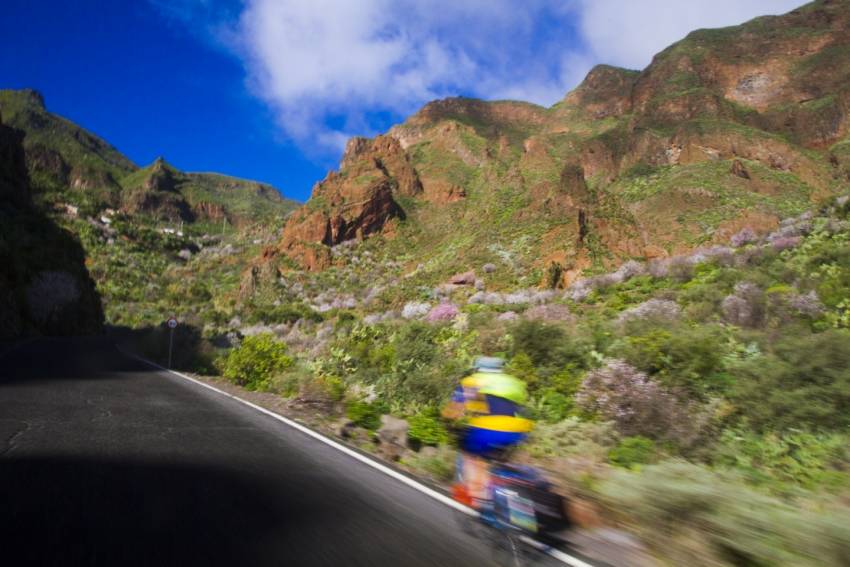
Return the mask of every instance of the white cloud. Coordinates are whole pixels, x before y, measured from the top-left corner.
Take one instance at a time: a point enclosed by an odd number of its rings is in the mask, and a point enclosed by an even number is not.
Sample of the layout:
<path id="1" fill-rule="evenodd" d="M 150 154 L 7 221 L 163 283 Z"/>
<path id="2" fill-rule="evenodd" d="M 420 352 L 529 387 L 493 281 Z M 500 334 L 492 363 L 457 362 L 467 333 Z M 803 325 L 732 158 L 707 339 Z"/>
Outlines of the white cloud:
<path id="1" fill-rule="evenodd" d="M 637 69 L 641 69 L 650 63 L 652 56 L 696 29 L 721 27 L 738 24 L 758 16 L 782 14 L 802 4 L 802 0 L 580 0 L 578 7 L 581 24 L 580 28 L 589 54 L 601 62 Z"/>
<path id="2" fill-rule="evenodd" d="M 325 0 L 251 0 L 242 15 L 236 33 L 237 45 L 246 60 L 252 89 L 276 110 L 282 127 L 296 140 L 317 141 L 338 147 L 346 137 L 338 134 L 369 133 L 370 117 L 377 113 L 408 114 L 430 99 L 462 93 L 491 98 L 513 97 L 549 104 L 562 97 L 572 75 L 563 72 L 560 59 L 567 56 L 574 38 L 566 36 L 546 46 L 536 46 L 535 33 L 548 7 L 546 1 L 534 0 L 518 11 L 511 0 L 436 0 L 421 2 L 410 0 L 360 0 L 356 2 Z M 538 52 L 546 57 L 535 61 Z"/>
<path id="3" fill-rule="evenodd" d="M 284 133 L 306 148 L 324 147 L 338 153 L 349 135 L 375 134 L 376 116 L 406 116 L 431 99 L 464 93 L 489 99 L 514 98 L 549 105 L 562 98 L 598 62 L 642 69 L 654 54 L 695 28 L 731 25 L 765 13 L 782 13 L 794 7 L 800 0 L 554 0 L 285 0 L 248 0 L 236 26 L 230 31 L 230 43 L 246 61 L 251 89 L 274 109 Z"/>

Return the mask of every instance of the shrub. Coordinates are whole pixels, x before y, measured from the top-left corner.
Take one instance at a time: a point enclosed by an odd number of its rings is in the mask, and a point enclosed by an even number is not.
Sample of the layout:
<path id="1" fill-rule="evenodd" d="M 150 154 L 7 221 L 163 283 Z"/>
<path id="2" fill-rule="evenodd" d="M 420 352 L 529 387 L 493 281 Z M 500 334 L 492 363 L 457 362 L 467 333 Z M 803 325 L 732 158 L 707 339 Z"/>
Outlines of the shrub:
<path id="1" fill-rule="evenodd" d="M 459 313 L 457 306 L 451 303 L 440 303 L 429 311 L 425 319 L 430 322 L 451 321 L 457 317 Z"/>
<path id="2" fill-rule="evenodd" d="M 411 416 L 408 420 L 409 425 L 408 438 L 414 445 L 436 446 L 448 442 L 448 433 L 440 418 L 432 412 Z"/>
<path id="3" fill-rule="evenodd" d="M 534 388 L 537 384 L 539 380 L 536 369 L 533 362 L 529 356 L 525 352 L 520 352 L 511 358 L 505 369 L 508 373 L 525 382 L 529 388 Z"/>
<path id="4" fill-rule="evenodd" d="M 252 390 L 261 390 L 267 388 L 270 380 L 275 374 L 283 371 L 292 365 L 293 361 L 286 353 L 286 345 L 275 340 L 274 336 L 270 334 L 263 334 L 245 338 L 240 346 L 230 351 L 224 363 L 223 372 L 224 377 L 239 385 Z"/>
<path id="5" fill-rule="evenodd" d="M 583 421 L 576 417 L 569 417 L 557 423 L 539 423 L 529 436 L 528 451 L 532 456 L 540 458 L 555 458 L 575 455 L 583 457 L 603 459 L 611 447 L 616 443 L 617 435 L 611 422 L 591 422 Z"/>
<path id="6" fill-rule="evenodd" d="M 550 387 L 542 390 L 535 404 L 534 408 L 540 419 L 550 423 L 558 422 L 566 418 L 572 411 L 574 407 L 573 399 Z"/>
<path id="7" fill-rule="evenodd" d="M 364 401 L 354 400 L 347 403 L 346 413 L 347 417 L 356 425 L 372 431 L 377 430 L 381 424 L 381 412 L 378 406 Z"/>
<path id="8" fill-rule="evenodd" d="M 813 318 L 818 316 L 824 311 L 824 307 L 817 294 L 813 289 L 808 294 L 793 294 L 788 301 L 790 307 L 796 311 L 800 315 Z"/>
<path id="9" fill-rule="evenodd" d="M 726 349 L 724 332 L 716 327 L 703 325 L 695 327 L 680 326 L 671 328 L 651 327 L 639 334 L 629 336 L 612 347 L 611 352 L 642 371 L 649 374 L 666 386 L 675 390 L 687 392 L 691 396 L 703 399 L 714 393 L 722 393 L 728 386 L 728 377 L 725 372 L 723 356 Z"/>
<path id="10" fill-rule="evenodd" d="M 402 310 L 402 317 L 406 319 L 417 319 L 426 315 L 431 308 L 430 304 L 421 302 L 412 301 L 405 304 Z"/>
<path id="11" fill-rule="evenodd" d="M 655 455 L 655 443 L 650 439 L 640 436 L 624 437 L 615 447 L 608 452 L 608 460 L 613 464 L 625 468 L 636 468 L 640 465 L 650 464 L 654 459 Z"/>
<path id="12" fill-rule="evenodd" d="M 686 447 L 693 443 L 701 432 L 705 418 L 697 406 L 682 402 L 655 381 L 621 360 L 611 360 L 603 368 L 589 372 L 582 384 L 576 398 L 577 404 L 587 412 L 613 422 L 621 434 L 628 436 L 640 435 L 659 440 L 667 440 Z"/>
<path id="13" fill-rule="evenodd" d="M 651 299 L 623 312 L 618 317 L 618 323 L 623 324 L 631 320 L 638 319 L 643 319 L 658 322 L 668 322 L 677 320 L 681 313 L 681 309 L 677 303 L 673 301 L 660 299 Z"/>
<path id="14" fill-rule="evenodd" d="M 512 327 L 513 347 L 510 354 L 526 353 L 537 369 L 537 373 L 542 377 L 548 376 L 571 364 L 580 367 L 586 367 L 587 359 L 592 348 L 586 337 L 576 334 L 570 334 L 562 327 L 558 325 L 544 322 L 523 320 Z"/>
<path id="15" fill-rule="evenodd" d="M 850 425 L 850 333 L 842 330 L 831 330 L 818 334 L 786 337 L 773 345 L 772 352 L 751 359 L 734 367 L 732 371 L 735 381 L 729 395 L 737 410 L 738 415 L 759 431 L 804 428 L 827 430 L 839 430 Z"/>
<path id="16" fill-rule="evenodd" d="M 797 247 L 800 243 L 802 239 L 798 236 L 788 236 L 786 237 L 779 237 L 775 238 L 770 241 L 771 246 L 775 251 L 779 252 Z"/>
<path id="17" fill-rule="evenodd" d="M 750 243 L 755 242 L 758 238 L 756 233 L 749 227 L 746 227 L 731 237 L 730 242 L 734 247 L 740 247 Z"/>
<path id="18" fill-rule="evenodd" d="M 734 289 L 734 293 L 726 297 L 721 304 L 724 317 L 729 323 L 744 327 L 757 327 L 763 322 L 765 307 L 765 299 L 763 291 L 757 286 L 750 282 L 739 282 Z"/>
<path id="19" fill-rule="evenodd" d="M 600 492 L 611 507 L 627 515 L 644 540 L 671 564 L 694 565 L 778 565 L 837 566 L 847 564 L 850 541 L 850 514 L 845 510 L 804 511 L 778 500 L 749 489 L 733 477 L 722 476 L 703 467 L 682 462 L 673 461 L 645 467 L 640 473 L 618 471 L 600 487 Z"/>
<path id="20" fill-rule="evenodd" d="M 446 445 L 441 445 L 437 450 L 432 449 L 414 455 L 405 463 L 410 466 L 426 473 L 433 478 L 439 481 L 448 481 L 452 479 L 455 472 L 456 452 L 450 447 Z"/>
<path id="21" fill-rule="evenodd" d="M 667 272 L 667 277 L 679 282 L 684 282 L 688 281 L 693 277 L 694 266 L 689 257 L 675 256 L 671 258 L 670 257 Z"/>
<path id="22" fill-rule="evenodd" d="M 850 484 L 850 447 L 846 434 L 819 434 L 797 431 L 782 434 L 772 433 L 761 435 L 746 430 L 727 430 L 721 436 L 713 460 L 715 464 L 729 467 L 741 472 L 750 483 L 764 485 L 781 494 L 789 492 L 787 486 L 800 486 L 807 489 L 841 488 Z"/>
<path id="23" fill-rule="evenodd" d="M 563 265 L 552 260 L 549 265 L 546 272 L 546 281 L 548 289 L 556 289 L 562 287 L 564 269 Z"/>

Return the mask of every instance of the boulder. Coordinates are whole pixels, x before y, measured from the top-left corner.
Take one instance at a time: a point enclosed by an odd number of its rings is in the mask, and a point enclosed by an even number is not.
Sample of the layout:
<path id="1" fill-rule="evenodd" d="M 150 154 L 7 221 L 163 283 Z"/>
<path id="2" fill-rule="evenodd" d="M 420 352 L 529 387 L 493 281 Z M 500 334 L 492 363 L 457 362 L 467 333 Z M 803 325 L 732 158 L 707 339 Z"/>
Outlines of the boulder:
<path id="1" fill-rule="evenodd" d="M 378 437 L 382 444 L 388 444 L 397 446 L 403 448 L 407 448 L 409 424 L 406 420 L 387 415 L 381 416 L 381 425 L 377 432 Z"/>
<path id="2" fill-rule="evenodd" d="M 344 439 L 349 439 L 353 437 L 357 426 L 350 420 L 346 418 L 337 423 L 334 427 L 335 433 L 340 437 Z"/>
<path id="3" fill-rule="evenodd" d="M 463 273 L 456 274 L 450 278 L 449 283 L 455 285 L 474 285 L 476 280 L 476 275 L 474 271 L 471 270 Z"/>

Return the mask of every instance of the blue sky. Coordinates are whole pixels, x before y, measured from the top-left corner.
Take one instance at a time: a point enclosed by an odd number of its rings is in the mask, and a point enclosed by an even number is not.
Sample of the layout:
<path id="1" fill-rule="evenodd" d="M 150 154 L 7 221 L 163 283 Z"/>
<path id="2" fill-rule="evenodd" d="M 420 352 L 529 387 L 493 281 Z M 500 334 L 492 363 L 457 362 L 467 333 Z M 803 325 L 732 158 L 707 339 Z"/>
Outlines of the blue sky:
<path id="1" fill-rule="evenodd" d="M 457 95 L 528 100 L 549 106 L 577 84 L 594 63 L 607 63 L 642 69 L 654 53 L 696 28 L 736 24 L 763 13 L 782 13 L 799 4 L 799 0 L 691 0 L 686 3 L 669 0 L 181 0 L 41 1 L 5 0 L 0 27 L 0 88 L 36 88 L 44 94 L 49 109 L 104 137 L 141 166 L 161 155 L 179 168 L 190 171 L 215 171 L 272 183 L 288 196 L 305 201 L 313 184 L 337 164 L 345 140 L 352 135 L 376 135 L 434 98 Z"/>

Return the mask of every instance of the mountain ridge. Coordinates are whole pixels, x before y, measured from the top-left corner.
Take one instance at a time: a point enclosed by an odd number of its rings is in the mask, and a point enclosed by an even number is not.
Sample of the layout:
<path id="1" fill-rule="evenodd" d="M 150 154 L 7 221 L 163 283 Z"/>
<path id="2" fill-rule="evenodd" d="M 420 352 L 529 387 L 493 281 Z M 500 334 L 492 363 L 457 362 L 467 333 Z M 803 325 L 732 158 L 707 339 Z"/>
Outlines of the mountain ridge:
<path id="1" fill-rule="evenodd" d="M 159 172 L 157 164 L 164 161 L 161 157 L 145 167 L 138 166 L 104 139 L 65 118 L 48 111 L 42 95 L 33 89 L 0 90 L 0 109 L 8 125 L 26 133 L 24 140 L 28 168 L 37 192 L 45 193 L 70 191 L 96 210 L 107 208 L 124 209 L 133 214 L 144 213 L 192 222 L 197 219 L 218 220 L 226 216 L 232 222 L 239 224 L 263 219 L 271 215 L 285 215 L 296 206 L 296 202 L 286 198 L 272 185 L 212 172 L 189 173 L 180 171 L 168 164 L 169 174 L 179 181 L 174 187 L 166 188 L 148 179 L 139 179 Z M 134 189 L 145 186 L 146 194 L 125 194 L 134 181 L 138 182 Z"/>
<path id="2" fill-rule="evenodd" d="M 644 71 L 635 71 L 604 65 L 595 66 L 579 86 L 550 108 L 517 101 L 487 101 L 457 97 L 433 101 L 378 138 L 350 142 L 338 169 L 315 186 L 310 200 L 288 220 L 279 246 L 263 254 L 262 262 L 278 262 L 279 273 L 297 267 L 313 271 L 332 266 L 331 248 L 349 238 L 385 237 L 389 249 L 407 250 L 434 263 L 431 280 L 464 268 L 459 256 L 491 261 L 484 249 L 490 244 L 506 245 L 520 238 L 532 239 L 534 249 L 519 254 L 534 258 L 526 267 L 540 269 L 554 261 L 561 266 L 564 286 L 586 270 L 601 270 L 619 261 L 679 253 L 725 238 L 746 223 L 769 231 L 781 217 L 800 212 L 847 182 L 840 173 L 847 159 L 830 148 L 845 139 L 850 129 L 850 75 L 840 64 L 850 52 L 850 3 L 819 0 L 780 16 L 757 18 L 738 26 L 695 31 L 658 53 Z M 423 190 L 413 195 L 383 162 L 410 164 L 397 170 L 406 179 L 418 178 Z M 806 86 L 816 77 L 829 77 L 817 88 Z M 455 248 L 451 256 L 434 259 L 445 248 Z"/>

